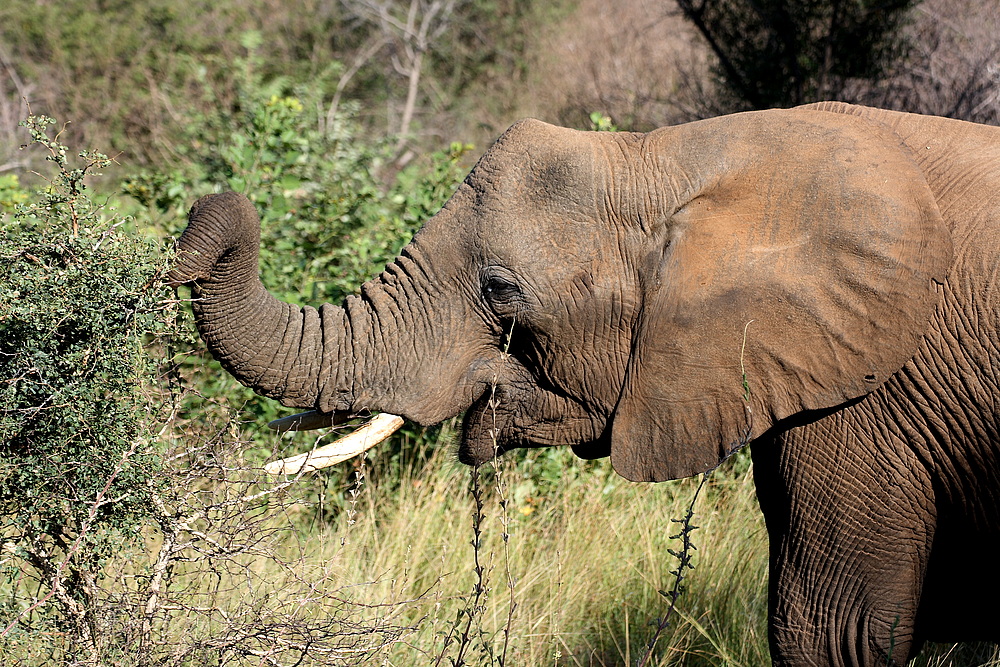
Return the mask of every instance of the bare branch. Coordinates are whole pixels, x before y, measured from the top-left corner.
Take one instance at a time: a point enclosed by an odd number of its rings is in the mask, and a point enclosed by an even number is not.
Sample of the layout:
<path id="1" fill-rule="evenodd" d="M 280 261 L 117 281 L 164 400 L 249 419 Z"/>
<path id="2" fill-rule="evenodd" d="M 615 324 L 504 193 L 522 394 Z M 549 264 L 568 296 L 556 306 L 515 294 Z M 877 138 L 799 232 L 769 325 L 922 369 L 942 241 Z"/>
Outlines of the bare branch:
<path id="1" fill-rule="evenodd" d="M 342 0 L 344 6 L 358 18 L 379 29 L 384 44 L 390 44 L 394 52 L 390 60 L 394 71 L 406 80 L 406 91 L 399 117 L 395 150 L 397 157 L 404 153 L 421 99 L 421 81 L 426 53 L 434 49 L 434 43 L 449 28 L 455 10 L 464 0 Z"/>

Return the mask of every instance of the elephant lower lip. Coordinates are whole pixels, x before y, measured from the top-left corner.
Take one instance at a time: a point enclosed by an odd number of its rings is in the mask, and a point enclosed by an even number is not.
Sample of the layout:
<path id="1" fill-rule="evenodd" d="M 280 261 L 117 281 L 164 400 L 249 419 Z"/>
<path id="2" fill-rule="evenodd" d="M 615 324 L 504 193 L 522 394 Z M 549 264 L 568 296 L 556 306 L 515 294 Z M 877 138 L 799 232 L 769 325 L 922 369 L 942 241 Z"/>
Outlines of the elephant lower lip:
<path id="1" fill-rule="evenodd" d="M 474 441 L 466 435 L 462 440 L 459 446 L 458 453 L 458 458 L 460 462 L 466 465 L 481 465 L 490 461 L 499 456 L 507 451 L 516 447 L 503 445 L 498 443 L 491 438 L 487 438 Z"/>
<path id="2" fill-rule="evenodd" d="M 471 452 L 464 447 L 460 446 L 458 453 L 458 458 L 461 463 L 465 465 L 474 466 L 482 465 L 490 460 L 490 458 L 483 458 L 478 455 Z"/>
<path id="3" fill-rule="evenodd" d="M 458 450 L 458 461 L 468 465 L 478 465 L 492 460 L 501 454 L 514 449 L 573 445 L 580 457 L 588 459 L 610 456 L 610 440 L 607 433 L 607 419 L 591 414 L 587 408 L 564 394 L 540 387 L 529 381 L 502 385 L 484 394 L 467 409 L 463 422 L 463 431 Z"/>
<path id="4" fill-rule="evenodd" d="M 611 455 L 611 444 L 609 438 L 602 436 L 600 439 L 593 441 L 572 445 L 570 445 L 575 455 L 581 459 L 590 460 L 605 458 Z"/>
<path id="5" fill-rule="evenodd" d="M 510 442 L 510 431 L 509 414 L 498 411 L 494 402 L 503 389 L 487 390 L 467 411 L 463 419 L 462 432 L 458 449 L 458 458 L 461 463 L 468 465 L 480 465 L 492 460 L 505 451 L 517 446 Z"/>

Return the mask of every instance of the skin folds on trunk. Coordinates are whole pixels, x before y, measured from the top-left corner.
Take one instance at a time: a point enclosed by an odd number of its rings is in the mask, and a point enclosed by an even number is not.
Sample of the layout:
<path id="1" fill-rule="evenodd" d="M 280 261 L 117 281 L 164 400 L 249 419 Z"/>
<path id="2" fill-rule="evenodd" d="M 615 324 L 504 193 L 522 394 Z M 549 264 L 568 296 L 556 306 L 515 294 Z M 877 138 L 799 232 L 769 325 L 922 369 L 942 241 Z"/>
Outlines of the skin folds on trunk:
<path id="1" fill-rule="evenodd" d="M 259 217 L 251 202 L 237 193 L 208 195 L 195 202 L 189 217 L 189 225 L 177 243 L 178 264 L 167 278 L 172 285 L 191 283 L 197 327 L 211 352 L 232 375 L 258 393 L 292 407 L 339 413 L 367 410 L 390 412 L 422 424 L 434 424 L 461 412 L 486 390 L 486 378 L 493 376 L 488 364 L 475 364 L 467 341 L 478 340 L 481 321 L 468 317 L 463 300 L 442 294 L 441 285 L 458 289 L 454 275 L 430 275 L 423 247 L 432 245 L 437 256 L 447 253 L 453 245 L 447 211 L 437 214 L 437 232 L 422 231 L 380 275 L 362 286 L 360 295 L 347 297 L 343 307 L 325 304 L 318 309 L 287 304 L 270 295 L 258 277 Z M 425 305 L 428 291 L 441 303 L 434 311 Z"/>
<path id="2" fill-rule="evenodd" d="M 233 192 L 203 197 L 192 207 L 187 228 L 177 243 L 178 262 L 167 278 L 175 285 L 196 281 L 192 287 L 193 305 L 200 334 L 222 366 L 242 383 L 290 407 L 317 408 L 326 412 L 352 410 L 354 354 L 351 338 L 352 328 L 370 330 L 372 317 L 362 307 L 353 307 L 351 316 L 342 308 L 326 304 L 318 310 L 308 306 L 300 308 L 280 301 L 269 294 L 258 278 L 259 218 L 251 202 Z"/>

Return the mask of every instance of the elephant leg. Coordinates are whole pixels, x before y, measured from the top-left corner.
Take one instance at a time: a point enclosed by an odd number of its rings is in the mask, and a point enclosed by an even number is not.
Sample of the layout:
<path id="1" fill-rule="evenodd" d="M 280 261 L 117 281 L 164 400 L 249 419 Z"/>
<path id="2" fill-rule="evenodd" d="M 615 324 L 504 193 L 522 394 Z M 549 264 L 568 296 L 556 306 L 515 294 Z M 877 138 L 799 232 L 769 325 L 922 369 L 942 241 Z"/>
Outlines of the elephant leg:
<path id="1" fill-rule="evenodd" d="M 770 537 L 770 644 L 774 664 L 791 667 L 828 666 L 904 665 L 920 643 L 914 629 L 932 538 L 933 504 L 919 464 L 879 438 L 869 436 L 845 410 L 776 436 L 770 441 L 755 443 L 753 451 L 758 494 Z"/>
<path id="2" fill-rule="evenodd" d="M 919 644 L 913 632 L 918 602 L 919 580 L 908 569 L 913 555 L 901 555 L 900 568 L 880 567 L 862 558 L 836 562 L 836 568 L 821 562 L 829 557 L 826 552 L 803 548 L 787 543 L 771 558 L 770 619 L 769 638 L 774 664 L 788 667 L 831 666 L 905 665 Z M 858 572 L 872 572 L 878 570 L 878 576 L 858 576 Z"/>

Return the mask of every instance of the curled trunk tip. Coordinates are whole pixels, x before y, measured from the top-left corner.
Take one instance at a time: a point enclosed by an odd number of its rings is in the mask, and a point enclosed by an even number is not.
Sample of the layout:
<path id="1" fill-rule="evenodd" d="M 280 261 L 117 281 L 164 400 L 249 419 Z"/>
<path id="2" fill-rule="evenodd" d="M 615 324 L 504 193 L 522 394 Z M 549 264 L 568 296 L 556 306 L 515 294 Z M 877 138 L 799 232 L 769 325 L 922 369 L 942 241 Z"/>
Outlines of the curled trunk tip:
<path id="1" fill-rule="evenodd" d="M 187 227 L 175 244 L 176 264 L 166 277 L 166 282 L 174 287 L 184 284 L 206 280 L 210 278 L 216 265 L 229 253 L 241 254 L 243 262 L 252 262 L 256 271 L 256 261 L 260 237 L 260 219 L 254 206 L 245 196 L 232 192 L 204 195 L 196 201 L 189 212 Z"/>

